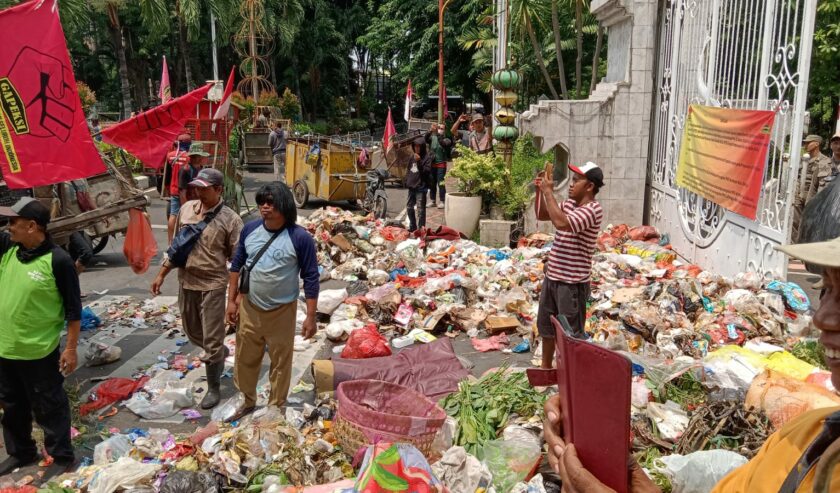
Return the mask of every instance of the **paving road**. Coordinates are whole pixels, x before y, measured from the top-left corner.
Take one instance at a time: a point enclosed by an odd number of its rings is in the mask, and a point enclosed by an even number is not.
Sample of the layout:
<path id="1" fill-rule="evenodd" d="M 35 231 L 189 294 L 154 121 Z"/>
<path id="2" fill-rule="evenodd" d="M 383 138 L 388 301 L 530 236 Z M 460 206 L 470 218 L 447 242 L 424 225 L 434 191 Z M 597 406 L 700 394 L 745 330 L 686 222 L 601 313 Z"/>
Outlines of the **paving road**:
<path id="1" fill-rule="evenodd" d="M 123 237 L 111 240 L 101 253 L 95 257 L 94 263 L 80 278 L 83 293 L 87 294 L 83 304 L 91 307 L 104 321 L 104 328 L 83 333 L 79 346 L 79 356 L 82 363 L 87 345 L 93 341 L 119 346 L 122 351 L 120 360 L 112 364 L 90 368 L 82 366 L 67 378 L 68 385 L 77 386 L 81 395 L 86 396 L 100 379 L 111 377 L 130 377 L 158 362 L 160 358 L 172 358 L 174 354 L 183 354 L 190 361 L 202 351 L 188 342 L 182 333 L 175 332 L 158 316 L 152 316 L 141 326 L 134 325 L 129 318 L 114 316 L 113 311 L 121 313 L 138 308 L 154 313 L 165 307 L 177 307 L 177 279 L 174 273 L 170 275 L 163 287 L 161 296 L 153 299 L 149 287 L 157 273 L 163 252 L 159 252 L 148 271 L 142 275 L 133 274 L 123 255 Z M 89 427 L 90 438 L 76 444 L 78 455 L 91 457 L 98 439 L 94 433 L 117 429 L 124 430 L 135 427 L 148 428 L 166 428 L 175 433 L 191 432 L 209 421 L 209 412 L 202 412 L 202 418 L 194 421 L 171 420 L 155 421 L 142 420 L 125 408 L 117 405 L 118 413 L 93 422 Z M 462 335 L 453 342 L 457 352 L 473 364 L 472 372 L 477 375 L 504 363 L 527 365 L 529 355 L 504 355 L 500 353 L 479 353 L 474 350 L 466 337 Z M 330 357 L 333 345 L 321 334 L 307 351 L 294 353 L 293 387 L 300 379 L 308 383 L 312 381 L 309 369 L 312 359 Z M 166 202 L 158 198 L 155 191 L 148 193 L 153 202 L 149 208 L 154 235 L 161 250 L 167 243 L 165 212 Z M 247 203 L 254 207 L 254 195 L 260 186 L 271 182 L 273 175 L 267 169 L 248 172 L 244 181 Z M 390 188 L 388 205 L 389 217 L 397 217 L 404 208 L 406 196 L 405 190 Z M 203 380 L 204 369 L 187 372 L 186 380 L 194 382 L 196 402 L 201 399 L 206 385 Z M 222 382 L 222 396 L 225 400 L 235 394 L 229 365 L 227 375 Z M 305 217 L 318 208 L 328 205 L 347 205 L 313 201 L 298 214 Z M 28 467 L 11 475 L 16 480 L 37 473 L 38 468 Z M 442 223 L 442 211 L 429 210 L 429 226 Z M 293 396 L 304 401 L 314 401 L 314 392 L 302 392 Z M 260 388 L 264 388 L 268 369 L 268 356 L 264 360 Z M 328 281 L 322 284 L 322 289 L 345 287 L 343 282 Z M 0 460 L 5 458 L 5 450 L 0 440 Z M 246 221 L 257 216 L 253 213 L 244 216 Z"/>

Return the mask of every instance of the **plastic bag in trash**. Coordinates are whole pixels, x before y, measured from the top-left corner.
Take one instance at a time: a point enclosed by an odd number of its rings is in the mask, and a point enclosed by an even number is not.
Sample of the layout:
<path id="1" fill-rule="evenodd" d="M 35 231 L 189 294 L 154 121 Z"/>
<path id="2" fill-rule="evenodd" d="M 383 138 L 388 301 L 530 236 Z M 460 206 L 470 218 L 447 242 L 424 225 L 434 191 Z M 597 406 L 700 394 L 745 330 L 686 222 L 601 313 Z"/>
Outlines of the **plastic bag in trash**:
<path id="1" fill-rule="evenodd" d="M 94 465 L 104 465 L 116 461 L 120 458 L 128 455 L 133 446 L 131 442 L 127 436 L 122 434 L 116 434 L 104 441 L 97 444 L 94 450 Z"/>
<path id="2" fill-rule="evenodd" d="M 172 400 L 160 398 L 151 401 L 143 394 L 138 393 L 133 395 L 130 399 L 125 402 L 125 406 L 135 414 L 145 419 L 161 419 L 170 417 L 177 413 L 180 409 Z"/>
<path id="3" fill-rule="evenodd" d="M 90 307 L 87 306 L 83 308 L 81 316 L 81 330 L 84 331 L 91 330 L 101 325 L 101 320 L 93 311 Z"/>
<path id="4" fill-rule="evenodd" d="M 688 415 L 681 408 L 678 404 L 672 401 L 668 401 L 664 404 L 660 404 L 656 402 L 650 402 L 646 409 L 646 413 L 654 422 L 662 438 L 672 441 L 676 441 L 683 433 L 688 425 L 689 421 Z"/>
<path id="5" fill-rule="evenodd" d="M 356 330 L 364 326 L 363 321 L 352 319 L 350 320 L 344 320 L 328 324 L 325 329 L 327 337 L 332 341 L 338 341 L 342 340 Z"/>
<path id="6" fill-rule="evenodd" d="M 211 420 L 214 421 L 224 422 L 228 421 L 245 402 L 245 396 L 241 393 L 237 393 L 236 395 L 230 398 L 222 404 L 213 409 L 211 416 Z"/>
<path id="7" fill-rule="evenodd" d="M 346 289 L 335 289 L 333 290 L 327 290 L 321 291 L 318 297 L 317 311 L 330 316 L 343 302 L 347 297 L 348 294 Z"/>
<path id="8" fill-rule="evenodd" d="M 90 342 L 85 355 L 86 362 L 86 366 L 97 366 L 112 363 L 118 361 L 121 356 L 121 348 L 118 346 L 112 346 L 98 342 Z"/>
<path id="9" fill-rule="evenodd" d="M 443 489 L 440 481 L 434 474 L 431 467 L 421 452 L 409 444 L 393 444 L 381 442 L 368 447 L 357 476 L 357 481 L 353 489 L 341 490 L 345 493 L 379 493 L 405 491 L 439 491 Z"/>
<path id="10" fill-rule="evenodd" d="M 176 470 L 168 474 L 163 481 L 160 487 L 159 493 L 220 493 L 221 489 L 215 479 L 210 473 L 204 472 L 193 472 Z"/>
<path id="11" fill-rule="evenodd" d="M 107 465 L 99 470 L 93 477 L 88 487 L 88 493 L 111 493 L 116 491 L 123 487 L 140 484 L 144 481 L 148 481 L 152 479 L 162 467 L 160 464 L 146 463 L 142 463 L 127 457 L 122 457 L 117 462 Z"/>
<path id="12" fill-rule="evenodd" d="M 387 356 L 392 354 L 388 341 L 380 334 L 374 324 L 369 324 L 352 332 L 344 349 L 341 354 L 341 358 L 352 359 L 360 359 Z"/>
<path id="13" fill-rule="evenodd" d="M 527 483 L 522 482 L 515 485 L 511 491 L 511 493 L 546 493 L 546 489 L 544 484 L 542 474 L 537 474 Z"/>
<path id="14" fill-rule="evenodd" d="M 534 468 L 541 457 L 541 446 L 530 441 L 498 440 L 491 440 L 482 447 L 479 454 L 479 458 L 493 474 L 493 484 L 498 491 L 510 491 L 514 485 L 522 481 Z"/>
<path id="15" fill-rule="evenodd" d="M 730 450 L 705 450 L 694 452 L 685 456 L 677 454 L 662 457 L 654 462 L 654 468 L 669 478 L 672 486 L 672 493 L 709 493 L 719 481 L 731 471 L 747 462 L 747 458 Z"/>

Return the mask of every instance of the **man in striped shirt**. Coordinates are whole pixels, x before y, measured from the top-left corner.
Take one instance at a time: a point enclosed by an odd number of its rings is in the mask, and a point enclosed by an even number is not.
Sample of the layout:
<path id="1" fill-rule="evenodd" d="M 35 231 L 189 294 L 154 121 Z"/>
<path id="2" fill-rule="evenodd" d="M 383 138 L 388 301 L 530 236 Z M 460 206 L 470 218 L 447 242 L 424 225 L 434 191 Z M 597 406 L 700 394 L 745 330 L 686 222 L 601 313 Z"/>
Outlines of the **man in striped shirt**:
<path id="1" fill-rule="evenodd" d="M 542 285 L 537 322 L 537 327 L 543 342 L 542 368 L 552 368 L 555 349 L 555 333 L 550 318 L 565 315 L 572 331 L 571 335 L 578 338 L 585 337 L 584 329 L 586 314 L 586 305 L 590 290 L 589 283 L 592 257 L 603 216 L 601 205 L 594 198 L 603 185 L 603 172 L 594 162 L 588 162 L 581 166 L 569 165 L 572 176 L 567 200 L 560 204 L 553 195 L 554 183 L 548 175 L 537 178 L 537 185 L 542 191 L 551 222 L 557 230 L 552 248 L 545 266 L 545 278 Z"/>

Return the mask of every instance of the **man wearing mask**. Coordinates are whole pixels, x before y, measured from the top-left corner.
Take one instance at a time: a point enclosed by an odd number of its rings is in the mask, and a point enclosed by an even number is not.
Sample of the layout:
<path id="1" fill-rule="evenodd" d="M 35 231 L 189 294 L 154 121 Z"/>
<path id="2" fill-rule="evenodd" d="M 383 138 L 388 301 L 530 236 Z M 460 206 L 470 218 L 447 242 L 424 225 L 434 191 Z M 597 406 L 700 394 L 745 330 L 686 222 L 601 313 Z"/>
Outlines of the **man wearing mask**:
<path id="1" fill-rule="evenodd" d="M 429 207 L 436 207 L 439 209 L 444 209 L 445 195 L 446 191 L 445 184 L 445 178 L 453 144 L 452 139 L 445 136 L 445 130 L 443 125 L 432 124 L 430 130 L 426 135 L 425 139 L 432 157 L 432 181 L 430 189 L 430 200 Z M 436 199 L 438 194 L 440 198 L 439 204 Z"/>
<path id="2" fill-rule="evenodd" d="M 13 206 L 0 208 L 0 215 L 10 218 L 9 232 L 0 232 L 0 285 L 4 286 L 0 300 L 0 406 L 4 411 L 2 421 L 4 442 L 9 457 L 0 464 L 0 476 L 39 460 L 36 445 L 31 435 L 33 418 L 43 430 L 46 450 L 54 460 L 43 479 L 67 472 L 73 467 L 75 460 L 70 434 L 71 416 L 69 401 L 63 387 L 64 377 L 74 371 L 77 365 L 77 345 L 80 331 L 81 305 L 79 282 L 74 263 L 68 253 L 53 243 L 46 231 L 50 218 L 49 209 L 34 198 L 24 197 Z M 67 333 L 65 348 L 60 350 L 60 339 L 66 323 Z"/>
<path id="3" fill-rule="evenodd" d="M 184 268 L 179 268 L 179 304 L 185 333 L 192 344 L 203 349 L 205 354 L 202 360 L 205 365 L 208 390 L 201 402 L 202 409 L 209 409 L 216 406 L 220 399 L 220 379 L 224 369 L 224 363 L 229 351 L 224 345 L 225 329 L 224 315 L 228 275 L 226 263 L 232 259 L 243 224 L 239 215 L 225 205 L 222 199 L 224 176 L 217 169 L 207 168 L 201 170 L 189 184 L 195 191 L 199 199 L 186 202 L 177 217 L 176 231 L 187 225 L 197 224 L 205 220 L 209 213 L 213 215 L 190 253 Z M 152 294 L 158 296 L 166 276 L 174 268 L 167 258 L 151 287 Z"/>

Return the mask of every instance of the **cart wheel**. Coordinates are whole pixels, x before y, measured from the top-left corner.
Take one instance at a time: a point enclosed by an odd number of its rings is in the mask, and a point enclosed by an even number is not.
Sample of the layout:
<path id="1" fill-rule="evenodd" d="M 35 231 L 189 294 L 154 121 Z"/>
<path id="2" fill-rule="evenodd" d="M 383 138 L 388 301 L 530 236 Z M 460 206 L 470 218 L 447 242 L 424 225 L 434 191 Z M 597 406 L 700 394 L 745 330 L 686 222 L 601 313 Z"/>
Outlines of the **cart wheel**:
<path id="1" fill-rule="evenodd" d="M 109 240 L 110 236 L 106 235 L 92 240 L 93 246 L 93 254 L 96 255 L 102 252 L 107 245 Z"/>
<path id="2" fill-rule="evenodd" d="M 309 193 L 307 184 L 302 180 L 297 180 L 293 185 L 293 194 L 295 203 L 298 208 L 303 208 L 307 204 L 309 197 Z"/>
<path id="3" fill-rule="evenodd" d="M 384 219 L 387 214 L 387 199 L 382 195 L 376 197 L 373 209 L 374 217 L 377 219 Z"/>

